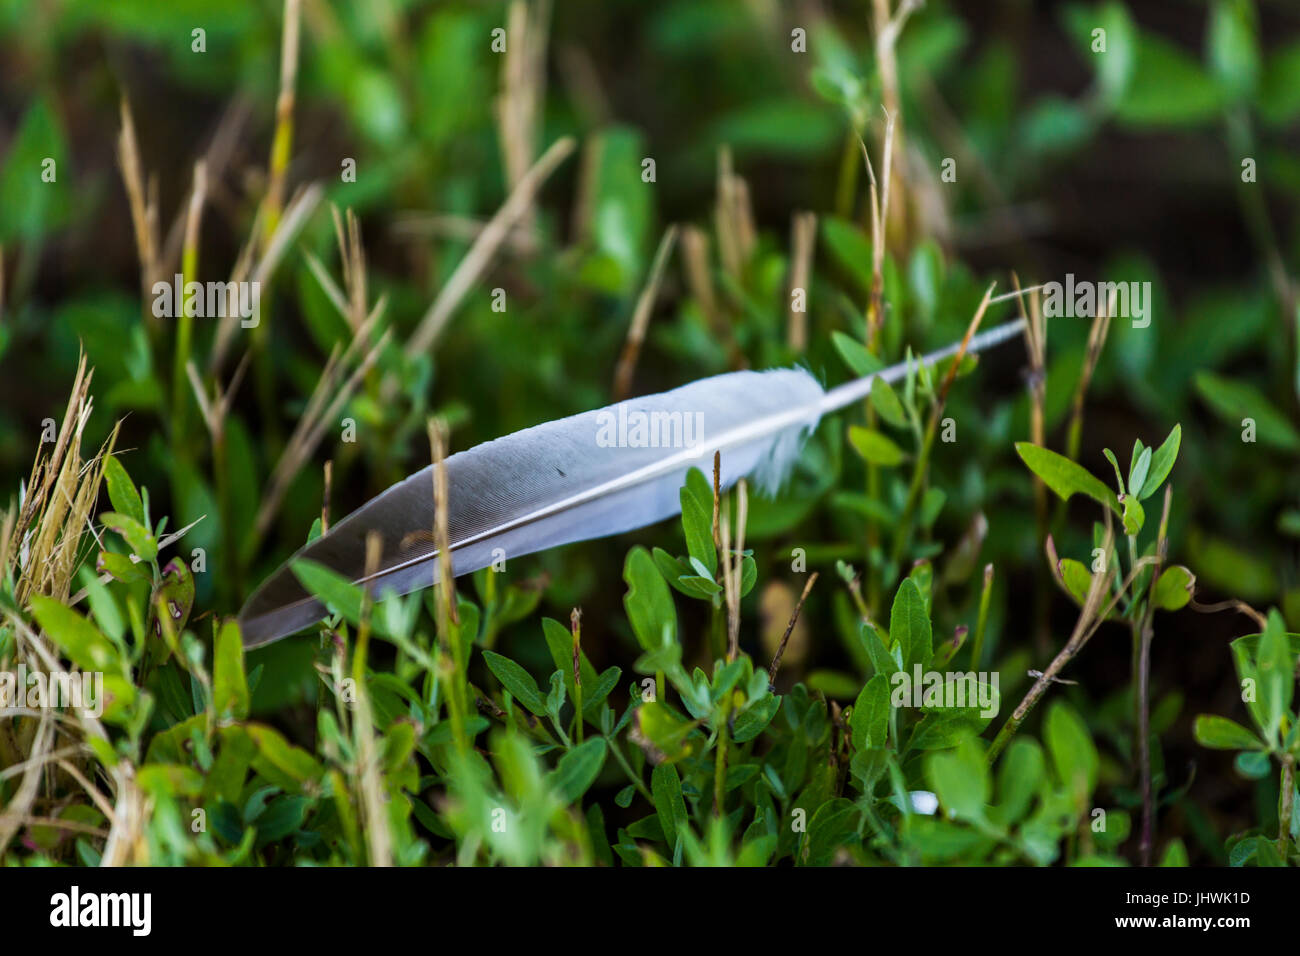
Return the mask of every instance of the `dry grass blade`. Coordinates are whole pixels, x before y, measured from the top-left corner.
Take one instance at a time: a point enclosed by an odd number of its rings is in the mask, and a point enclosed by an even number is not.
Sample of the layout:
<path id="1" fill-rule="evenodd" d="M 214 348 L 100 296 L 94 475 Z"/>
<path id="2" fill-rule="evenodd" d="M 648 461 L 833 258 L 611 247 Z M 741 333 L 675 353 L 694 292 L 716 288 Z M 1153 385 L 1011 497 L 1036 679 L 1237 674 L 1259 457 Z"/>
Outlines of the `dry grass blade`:
<path id="1" fill-rule="evenodd" d="M 344 383 L 336 389 L 337 377 L 328 367 L 314 391 L 308 407 L 299 422 L 273 472 L 268 490 L 257 515 L 254 540 L 260 540 L 266 533 L 292 480 L 314 453 L 324 435 L 325 430 L 353 395 L 361 381 L 372 367 L 392 335 L 389 329 L 379 339 Z M 377 305 L 377 309 L 358 332 L 354 344 L 366 336 L 383 311 Z M 330 395 L 334 398 L 324 410 L 320 410 Z M 380 300 L 379 306 L 386 305 L 386 300 Z M 332 368 L 336 369 L 343 363 L 336 363 Z"/>
<path id="2" fill-rule="evenodd" d="M 987 290 L 968 327 L 958 350 L 952 359 L 945 376 L 936 394 L 937 398 L 937 408 L 941 408 L 945 404 L 947 395 L 956 377 L 960 365 L 966 354 L 971 340 L 978 330 L 986 311 L 992 300 L 992 295 L 997 283 L 991 283 Z"/>
<path id="3" fill-rule="evenodd" d="M 392 230 L 394 235 L 405 238 L 423 238 L 444 239 L 471 243 L 476 240 L 488 224 L 473 217 L 450 214 L 433 214 L 406 212 L 395 215 Z M 502 250 L 513 255 L 527 258 L 536 255 L 541 247 L 536 236 L 516 225 L 506 237 L 502 244 Z"/>
<path id="4" fill-rule="evenodd" d="M 84 463 L 81 457 L 81 440 L 94 404 L 88 393 L 92 376 L 82 356 L 65 419 L 49 457 L 39 448 L 24 503 L 15 520 L 5 524 L 11 529 L 5 551 L 8 560 L 17 559 L 18 567 L 14 595 L 24 605 L 33 594 L 42 594 L 65 602 L 68 596 L 71 582 L 83 556 L 82 546 L 98 496 L 104 459 L 111 454 L 117 435 L 116 426 L 95 457 Z"/>
<path id="5" fill-rule="evenodd" d="M 616 401 L 623 399 L 630 393 L 632 378 L 648 326 L 650 317 L 667 262 L 676 241 L 678 230 L 674 224 L 666 230 L 659 244 L 646 284 L 637 301 L 624 346 L 617 364 L 614 381 L 613 396 Z"/>
<path id="6" fill-rule="evenodd" d="M 740 280 L 752 256 L 757 243 L 757 237 L 748 187 L 745 181 L 734 172 L 730 150 L 724 147 L 719 150 L 715 215 L 715 229 L 718 239 L 720 256 L 725 270 L 735 279 Z"/>
<path id="7" fill-rule="evenodd" d="M 791 636 L 798 622 L 804 604 L 819 576 L 819 572 L 812 572 L 807 579 L 801 594 L 794 608 L 769 668 L 769 687 L 774 687 L 778 670 Z"/>
<path id="8" fill-rule="evenodd" d="M 682 233 L 682 256 L 687 286 L 711 326 L 716 327 L 718 323 L 718 312 L 709 261 L 709 241 L 707 235 L 696 226 L 686 226 Z"/>
<path id="9" fill-rule="evenodd" d="M 24 605 L 38 593 L 67 603 L 71 581 L 85 560 L 84 545 L 93 538 L 92 515 L 99 495 L 104 463 L 112 451 L 118 432 L 116 425 L 97 453 L 86 462 L 81 459 L 81 443 L 94 405 L 89 393 L 92 374 L 83 355 L 79 363 L 63 425 L 47 454 L 44 442 L 38 450 L 27 495 L 20 510 L 7 512 L 3 519 L 4 543 L 0 550 L 0 574 L 15 576 L 14 596 Z M 83 710 L 42 708 L 13 714 L 31 718 L 15 732 L 15 723 L 3 722 L 0 754 L 9 771 L 3 776 L 22 776 L 0 813 L 0 857 L 21 828 L 34 826 L 59 828 L 113 839 L 113 832 L 121 833 L 122 816 L 74 762 L 85 757 L 85 738 L 108 736 L 99 720 Z M 0 609 L 12 639 L 11 652 L 31 673 L 66 674 L 67 670 L 48 643 L 13 605 Z M 41 811 L 63 799 L 53 790 L 61 779 L 79 785 L 112 824 L 110 831 Z M 119 767 L 108 767 L 107 772 L 120 800 L 131 789 Z M 125 859 L 124 852 L 103 857 L 106 864 Z"/>
<path id="10" fill-rule="evenodd" d="M 280 80 L 276 106 L 276 124 L 269 164 L 269 183 L 263 206 L 267 210 L 263 225 L 263 238 L 269 245 L 278 229 L 292 144 L 294 97 L 294 89 L 299 60 L 300 0 L 284 0 L 284 26 L 282 35 Z"/>
<path id="11" fill-rule="evenodd" d="M 447 447 L 447 426 L 443 420 L 435 418 L 428 421 L 428 431 L 434 475 L 435 515 L 434 542 L 440 556 L 451 556 L 448 505 L 449 497 L 449 482 L 446 465 Z M 454 580 L 452 560 L 440 557 L 438 562 L 439 576 L 439 588 L 438 599 L 443 623 L 439 632 L 446 633 L 446 621 L 459 625 L 459 621 L 454 594 Z"/>
<path id="12" fill-rule="evenodd" d="M 128 101 L 123 97 L 120 102 L 121 129 L 117 145 L 118 160 L 127 194 L 141 268 L 140 282 L 143 296 L 149 291 L 158 275 L 159 240 L 157 230 L 158 211 L 156 203 L 148 198 L 146 185 L 133 118 Z M 150 309 L 144 309 L 145 320 L 152 325 L 157 321 Z"/>
<path id="13" fill-rule="evenodd" d="M 896 52 L 897 40 L 907 20 L 922 4 L 921 0 L 903 0 L 892 15 L 889 10 L 890 0 L 873 0 L 872 9 L 873 26 L 876 34 L 875 46 L 882 91 L 882 107 L 889 118 L 884 153 L 884 181 L 881 186 L 882 193 L 881 214 L 882 225 L 894 228 L 896 232 L 901 229 L 903 208 L 901 204 L 897 206 L 894 221 L 888 216 L 889 204 L 888 198 L 892 188 L 892 182 L 897 179 L 902 193 L 902 163 L 896 161 L 902 157 L 902 136 L 895 137 L 893 126 L 896 120 L 901 124 L 902 112 Z"/>
<path id="14" fill-rule="evenodd" d="M 261 285 L 269 281 L 290 245 L 297 236 L 323 197 L 323 187 L 317 182 L 298 190 L 278 224 L 255 268 L 251 266 L 253 244 L 251 240 L 241 255 L 231 281 L 244 281 L 251 271 L 251 280 Z M 235 333 L 242 323 L 238 318 L 226 318 L 219 322 L 210 361 L 210 370 L 216 370 L 222 365 Z"/>
<path id="15" fill-rule="evenodd" d="M 807 321 L 809 288 L 816 237 L 817 217 L 813 212 L 801 212 L 793 215 L 791 231 L 791 263 L 788 293 L 788 314 L 787 343 L 793 352 L 802 353 L 807 347 Z M 804 297 L 802 308 L 795 309 L 795 293 L 802 289 Z"/>
<path id="16" fill-rule="evenodd" d="M 512 229 L 531 206 L 540 187 L 561 162 L 574 151 L 575 140 L 565 137 L 554 143 L 518 182 L 505 202 L 481 232 L 436 297 L 407 344 L 406 354 L 411 357 L 423 354 L 429 350 L 465 296 L 485 270 Z"/>
<path id="17" fill-rule="evenodd" d="M 32 755 L 16 791 L 0 814 L 0 856 L 1 858 L 16 833 L 27 821 L 29 810 L 39 794 L 43 774 L 44 760 L 38 759 L 49 752 L 54 738 L 54 722 L 49 709 L 44 709 L 37 725 L 37 730 L 29 751 Z"/>
<path id="18" fill-rule="evenodd" d="M 1104 569 L 1093 574 L 1088 592 L 1070 637 L 1057 655 L 1040 675 L 998 733 L 987 754 L 987 760 L 991 765 L 1022 723 L 1064 668 L 1084 646 L 1104 621 L 1120 597 L 1117 593 L 1104 608 L 1103 601 L 1110 589 L 1117 568 L 1114 560 L 1114 533 L 1109 511 L 1106 512 L 1106 529 L 1102 544 L 1105 563 Z M 1129 583 L 1147 564 L 1140 561 L 1130 572 Z M 1120 592 L 1127 589 L 1127 582 Z"/>
<path id="19" fill-rule="evenodd" d="M 743 554 L 748 505 L 747 483 L 742 479 L 736 486 L 737 513 L 734 552 L 732 546 L 729 500 L 724 502 L 721 520 L 721 556 L 725 600 L 727 611 L 728 661 L 735 660 L 738 655 L 741 588 L 743 580 Z"/>
<path id="20" fill-rule="evenodd" d="M 511 189 L 516 188 L 526 175 L 536 153 L 539 119 L 546 92 L 545 62 L 550 14 L 550 0 L 540 0 L 532 7 L 523 0 L 513 0 L 508 9 L 506 50 L 501 69 L 501 91 L 496 101 L 495 110 L 507 183 Z M 520 230 L 530 236 L 533 232 L 531 206 L 520 218 Z"/>

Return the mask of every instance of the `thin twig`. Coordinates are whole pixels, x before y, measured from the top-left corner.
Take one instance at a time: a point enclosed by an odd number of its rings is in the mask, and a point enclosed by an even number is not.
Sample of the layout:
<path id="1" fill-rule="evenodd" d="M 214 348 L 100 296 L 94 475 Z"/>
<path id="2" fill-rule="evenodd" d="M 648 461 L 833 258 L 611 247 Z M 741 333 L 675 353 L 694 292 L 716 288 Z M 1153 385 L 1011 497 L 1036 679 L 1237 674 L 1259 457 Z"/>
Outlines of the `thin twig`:
<path id="1" fill-rule="evenodd" d="M 790 349 L 797 354 L 803 353 L 807 345 L 807 320 L 809 304 L 811 271 L 815 245 L 817 218 L 813 212 L 800 212 L 793 215 L 791 231 L 791 262 L 787 305 L 788 311 L 787 343 Z M 794 293 L 801 290 L 803 294 L 802 308 L 796 310 L 794 302 Z"/>
<path id="2" fill-rule="evenodd" d="M 671 225 L 665 232 L 657 249 L 646 284 L 637 301 L 624 346 L 617 364 L 614 381 L 613 396 L 616 402 L 626 398 L 630 392 L 632 379 L 665 268 L 676 241 L 678 230 L 677 225 Z"/>
<path id="3" fill-rule="evenodd" d="M 511 230 L 533 203 L 536 193 L 548 177 L 574 149 L 575 141 L 568 136 L 555 142 L 518 182 L 505 202 L 478 236 L 439 293 L 422 319 L 406 347 L 408 358 L 422 355 L 429 350 L 465 296 L 484 271 Z"/>
<path id="4" fill-rule="evenodd" d="M 807 579 L 800 597 L 795 607 L 769 668 L 769 687 L 774 688 L 776 675 L 789 640 L 798 620 L 805 601 L 819 576 L 819 572 L 814 571 Z"/>

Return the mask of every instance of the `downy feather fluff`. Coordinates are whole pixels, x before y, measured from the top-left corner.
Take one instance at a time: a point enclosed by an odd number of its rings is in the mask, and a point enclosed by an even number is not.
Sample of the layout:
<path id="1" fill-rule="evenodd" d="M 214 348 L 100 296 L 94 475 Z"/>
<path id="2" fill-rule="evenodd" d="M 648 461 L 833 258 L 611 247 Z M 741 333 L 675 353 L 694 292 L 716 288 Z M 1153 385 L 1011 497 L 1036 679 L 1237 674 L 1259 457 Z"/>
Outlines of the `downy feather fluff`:
<path id="1" fill-rule="evenodd" d="M 721 452 L 721 486 L 728 487 L 746 476 L 773 492 L 789 473 L 805 438 L 823 416 L 867 396 L 875 379 L 893 382 L 908 374 L 906 362 L 826 391 L 803 369 L 734 372 L 711 377 L 659 394 L 637 398 L 528 428 L 447 457 L 448 535 L 453 576 L 485 568 L 501 555 L 511 559 L 560 545 L 630 531 L 677 515 L 680 509 L 679 491 L 691 466 L 710 472 L 714 452 Z M 268 643 L 322 620 L 328 612 L 300 583 L 290 568 L 294 560 L 309 559 L 367 587 L 377 597 L 386 592 L 403 594 L 430 586 L 439 579 L 439 556 L 433 542 L 435 511 L 433 465 L 388 488 L 302 549 L 253 593 L 238 618 L 246 647 Z M 972 353 L 1012 337 L 1024 326 L 1020 319 L 973 337 L 966 350 Z M 373 530 L 382 538 L 382 554 L 375 574 L 365 577 L 366 538 Z M 931 365 L 957 352 L 958 344 L 910 362 Z M 659 423 L 632 441 L 625 422 Z"/>

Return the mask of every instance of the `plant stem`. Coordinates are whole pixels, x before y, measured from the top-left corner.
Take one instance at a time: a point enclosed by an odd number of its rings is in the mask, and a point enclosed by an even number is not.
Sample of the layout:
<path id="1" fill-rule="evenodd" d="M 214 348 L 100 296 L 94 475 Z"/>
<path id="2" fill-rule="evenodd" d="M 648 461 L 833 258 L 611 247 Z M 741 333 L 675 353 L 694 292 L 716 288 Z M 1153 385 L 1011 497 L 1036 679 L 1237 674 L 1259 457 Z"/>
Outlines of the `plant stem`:
<path id="1" fill-rule="evenodd" d="M 727 732 L 727 722 L 730 709 L 729 699 L 724 701 L 720 709 L 719 725 L 717 731 L 714 780 L 714 815 L 720 817 L 724 815 L 726 766 L 726 759 L 728 739 Z"/>
<path id="2" fill-rule="evenodd" d="M 912 518 L 921 498 L 928 472 L 929 459 L 938 425 L 946 402 L 946 398 L 971 340 L 977 330 L 990 303 L 995 286 L 990 284 L 968 327 L 960 347 L 952 359 L 944 378 L 935 391 L 933 404 L 914 469 L 904 509 L 896 525 L 890 573 L 895 576 L 899 573 L 904 552 L 910 537 Z"/>
<path id="3" fill-rule="evenodd" d="M 1107 558 L 1104 571 L 1094 573 L 1087 596 L 1074 629 L 1065 645 L 1035 682 L 996 736 L 987 754 L 987 762 L 991 765 L 1017 731 L 1022 722 L 1044 694 L 1057 675 L 1082 648 L 1106 619 L 1119 598 L 1112 598 L 1103 608 L 1102 600 L 1109 588 L 1114 571 L 1110 560 L 1113 544 L 1113 534 L 1108 513 L 1106 535 L 1103 541 L 1103 549 Z M 1132 570 L 1124 586 L 1125 591 L 1140 568 Z"/>
<path id="4" fill-rule="evenodd" d="M 971 658 L 971 667 L 976 670 L 980 668 L 987 622 L 992 587 L 994 576 L 994 564 L 988 563 L 984 570 L 984 582 L 980 598 L 976 627 L 972 645 Z"/>
<path id="5" fill-rule="evenodd" d="M 890 565 L 891 572 L 895 577 L 899 573 L 904 552 L 910 536 L 912 520 L 920 500 L 928 470 L 929 459 L 942 405 L 937 403 L 933 409 L 926 428 L 915 464 L 907 498 L 901 515 L 896 525 Z"/>
<path id="6" fill-rule="evenodd" d="M 1295 782 L 1295 759 L 1291 754 L 1287 754 L 1282 758 L 1281 789 L 1279 808 L 1279 840 L 1282 844 L 1282 853 L 1285 859 L 1287 847 L 1287 842 L 1290 838 L 1290 823 L 1294 812 Z"/>
<path id="7" fill-rule="evenodd" d="M 1139 657 L 1137 677 L 1138 717 L 1137 733 L 1142 797 L 1142 829 L 1139 847 L 1140 858 L 1143 866 L 1151 866 L 1153 838 L 1154 813 L 1150 761 L 1149 696 L 1150 651 L 1153 634 L 1150 611 L 1148 611 L 1139 634 Z"/>
<path id="8" fill-rule="evenodd" d="M 575 607 L 571 613 L 571 630 L 573 641 L 572 665 L 574 684 L 574 700 L 576 723 L 576 740 L 580 745 L 583 741 L 584 728 L 583 711 L 583 693 L 580 664 L 581 660 L 581 610 Z"/>
<path id="9" fill-rule="evenodd" d="M 602 734 L 610 750 L 614 755 L 617 762 L 638 791 L 653 805 L 654 800 L 653 795 L 640 776 L 635 773 L 623 754 L 616 740 L 607 735 Z"/>
<path id="10" fill-rule="evenodd" d="M 1154 806 L 1150 762 L 1150 654 L 1153 635 L 1153 621 L 1155 609 L 1151 597 L 1167 552 L 1167 532 L 1172 499 L 1172 483 L 1166 485 L 1161 519 L 1158 525 L 1155 558 L 1151 571 L 1146 600 L 1138 626 L 1134 632 L 1137 645 L 1136 695 L 1137 716 L 1138 754 L 1142 795 L 1142 829 L 1139 847 L 1140 859 L 1143 866 L 1151 866 L 1154 837 Z M 1142 567 L 1137 558 L 1135 536 L 1129 536 L 1131 561 L 1130 580 L 1135 582 Z"/>

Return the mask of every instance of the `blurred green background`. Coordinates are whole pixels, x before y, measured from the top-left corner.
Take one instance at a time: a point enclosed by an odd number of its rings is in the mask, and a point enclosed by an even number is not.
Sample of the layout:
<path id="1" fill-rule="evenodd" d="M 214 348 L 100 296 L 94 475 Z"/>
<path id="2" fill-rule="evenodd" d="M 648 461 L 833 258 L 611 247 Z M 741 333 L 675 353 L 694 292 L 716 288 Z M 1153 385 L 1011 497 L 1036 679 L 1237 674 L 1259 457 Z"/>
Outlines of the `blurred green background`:
<path id="1" fill-rule="evenodd" d="M 850 376 L 831 335 L 862 339 L 872 260 L 859 132 L 878 161 L 883 126 L 869 2 L 562 2 L 528 5 L 539 64 L 511 101 L 491 31 L 510 25 L 506 4 L 387 1 L 361 4 L 304 0 L 288 189 L 321 182 L 326 202 L 356 211 L 365 248 L 370 304 L 384 294 L 390 340 L 340 416 L 356 421 L 355 443 L 334 422 L 293 481 L 267 534 L 254 530 L 260 500 L 333 348 L 353 335 L 314 275 L 306 251 L 340 275 L 332 216 L 319 206 L 263 291 L 263 327 L 237 333 L 225 363 L 211 365 L 214 322 L 196 319 L 191 353 L 207 385 L 226 385 L 243 354 L 252 356 L 227 421 L 225 463 L 215 462 L 189 383 L 176 390 L 174 329 L 145 322 L 137 247 L 117 157 L 121 98 L 130 101 L 143 169 L 155 180 L 161 235 L 176 262 L 194 160 L 208 155 L 209 193 L 199 240 L 198 278 L 224 281 L 234 267 L 266 188 L 280 66 L 282 3 L 214 0 L 0 1 L 0 241 L 5 265 L 0 340 L 0 467 L 6 495 L 17 495 L 47 418 L 61 419 L 81 343 L 95 368 L 93 443 L 122 418 L 123 461 L 174 529 L 205 515 L 183 544 L 207 550 L 212 573 L 198 575 L 199 610 L 226 614 L 303 541 L 321 506 L 323 461 L 332 459 L 335 518 L 429 460 L 424 420 L 433 411 L 449 418 L 453 450 L 610 401 L 614 370 L 659 239 L 669 224 L 693 225 L 710 240 L 711 301 L 690 281 L 680 241 L 660 288 L 632 387 L 647 394 L 745 363 L 757 368 L 802 361 L 830 385 Z M 1107 477 L 1102 449 L 1156 444 L 1180 422 L 1184 449 L 1173 475 L 1172 554 L 1197 574 L 1203 604 L 1231 597 L 1282 609 L 1290 630 L 1300 630 L 1300 462 L 1297 273 L 1300 262 L 1300 8 L 1289 2 L 931 3 L 910 17 L 897 45 L 904 215 L 885 262 L 886 356 L 958 338 L 988 281 L 1036 283 L 1078 278 L 1150 281 L 1155 295 L 1149 329 L 1116 319 L 1086 402 L 1081 463 Z M 1066 598 L 1034 610 L 1049 577 L 1035 531 L 1030 479 L 1011 447 L 1030 433 L 1024 354 L 1018 344 L 991 355 L 952 394 L 959 441 L 936 447 L 932 484 L 945 491 L 919 555 L 948 555 L 979 512 L 988 520 L 979 560 L 998 567 L 993 628 L 1008 700 L 1026 666 L 1042 666 L 1074 620 Z M 862 463 L 844 449 L 843 421 L 822 427 L 787 492 L 750 514 L 761 580 L 787 578 L 792 547 L 825 573 L 804 614 L 810 647 L 790 671 L 833 694 L 850 661 L 840 637 L 849 606 L 834 561 L 863 564 L 864 515 L 896 513 L 900 490 L 888 481 L 878 502 L 862 502 Z M 1196 748 L 1189 729 L 1195 712 L 1229 712 L 1239 695 L 1228 674 L 1227 640 L 1250 629 L 1248 618 L 1183 611 L 1165 620 L 1154 649 L 1153 695 L 1167 787 L 1192 789 L 1163 825 L 1190 833 L 1202 860 L 1222 855 L 1219 834 L 1252 817 L 1226 756 Z M 562 621 L 580 603 L 596 665 L 631 658 L 634 646 L 622 614 L 622 553 L 667 534 L 658 529 L 511 562 L 514 581 L 546 580 L 540 607 Z M 580 145 L 543 185 L 535 211 L 463 298 L 433 349 L 411 357 L 402 348 L 518 175 L 505 157 L 510 143 L 530 162 L 563 135 Z M 1121 752 L 1129 645 L 1104 630 L 1073 670 L 1069 695 Z M 311 643 L 299 638 L 266 650 L 257 707 L 284 726 L 310 734 Z M 1049 442 L 1059 449 L 1085 346 L 1087 321 L 1063 319 L 1050 325 L 1046 405 Z M 792 214 L 818 213 L 804 355 L 785 338 Z M 719 259 L 716 226 L 720 166 L 727 161 L 745 183 L 755 242 L 735 269 Z M 746 608 L 745 644 L 757 652 L 789 596 L 758 588 Z M 979 589 L 955 574 L 935 603 L 938 629 L 968 618 Z M 1076 503 L 1056 535 L 1061 554 L 1087 555 L 1092 513 Z M 498 637 L 521 661 L 545 660 L 531 621 Z M 535 111 L 532 126 L 503 136 L 498 111 L 510 104 Z M 1242 418 L 1256 419 L 1257 442 L 1242 442 Z M 43 159 L 56 160 L 56 182 L 40 181 Z M 1106 54 L 1091 51 L 1095 28 L 1106 29 Z M 791 50 L 794 29 L 806 30 L 806 53 Z M 341 181 L 344 160 L 356 160 L 356 182 Z M 655 182 L 641 181 L 645 157 L 655 159 Z M 1244 158 L 1255 160 L 1256 181 L 1242 182 Z M 951 156 L 957 181 L 939 176 Z M 1005 304 L 985 324 L 1014 315 Z"/>

